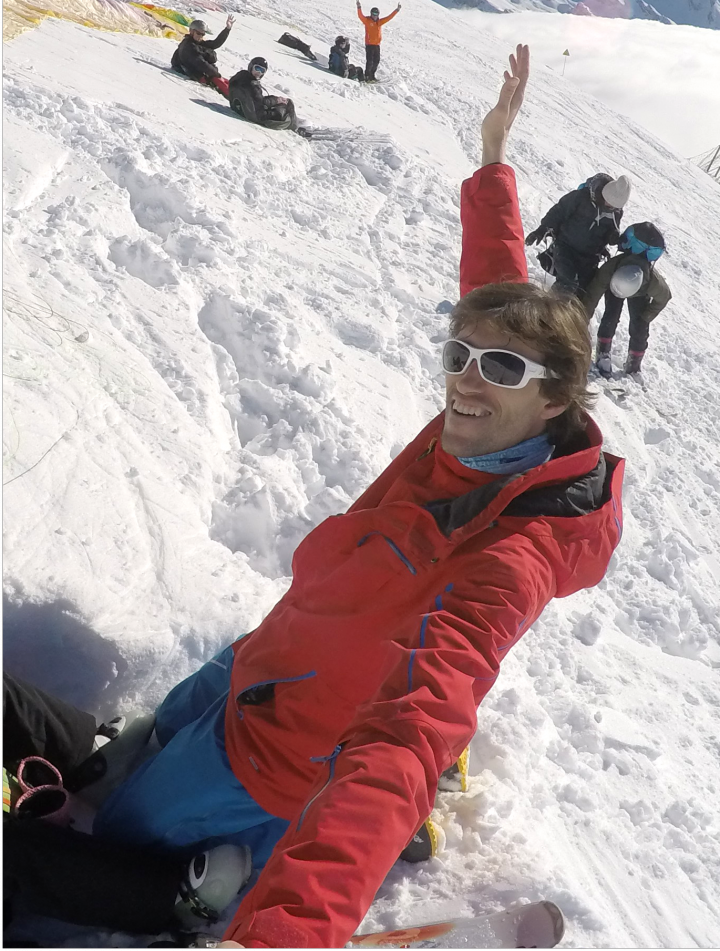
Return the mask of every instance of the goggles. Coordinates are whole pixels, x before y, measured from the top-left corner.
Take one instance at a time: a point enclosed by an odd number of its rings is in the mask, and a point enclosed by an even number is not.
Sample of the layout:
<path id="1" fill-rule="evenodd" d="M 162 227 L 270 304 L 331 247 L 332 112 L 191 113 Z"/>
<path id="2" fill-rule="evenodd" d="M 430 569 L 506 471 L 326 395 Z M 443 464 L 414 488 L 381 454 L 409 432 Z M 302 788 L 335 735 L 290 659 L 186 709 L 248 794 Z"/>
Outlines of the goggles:
<path id="1" fill-rule="evenodd" d="M 252 65 L 251 72 L 255 73 L 260 76 L 264 75 L 267 71 L 266 68 L 260 65 Z"/>
<path id="2" fill-rule="evenodd" d="M 460 340 L 450 339 L 443 344 L 442 361 L 444 371 L 451 375 L 460 375 L 467 370 L 472 360 L 476 361 L 480 375 L 485 381 L 497 386 L 516 389 L 523 388 L 532 379 L 546 379 L 551 375 L 546 368 L 514 352 L 502 349 L 477 349 Z"/>

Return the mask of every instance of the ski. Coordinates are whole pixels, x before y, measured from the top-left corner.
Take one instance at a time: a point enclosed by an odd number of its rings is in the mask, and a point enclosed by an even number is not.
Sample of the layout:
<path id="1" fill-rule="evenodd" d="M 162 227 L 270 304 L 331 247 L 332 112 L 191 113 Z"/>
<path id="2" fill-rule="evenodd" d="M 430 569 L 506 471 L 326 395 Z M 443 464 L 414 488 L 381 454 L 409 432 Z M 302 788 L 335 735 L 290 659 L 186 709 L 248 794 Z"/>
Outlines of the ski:
<path id="1" fill-rule="evenodd" d="M 553 902 L 544 901 L 511 906 L 500 912 L 473 917 L 465 917 L 389 931 L 353 936 L 347 947 L 368 948 L 473 948 L 477 949 L 524 948 L 554 948 L 561 940 L 564 933 L 564 918 L 559 908 Z"/>

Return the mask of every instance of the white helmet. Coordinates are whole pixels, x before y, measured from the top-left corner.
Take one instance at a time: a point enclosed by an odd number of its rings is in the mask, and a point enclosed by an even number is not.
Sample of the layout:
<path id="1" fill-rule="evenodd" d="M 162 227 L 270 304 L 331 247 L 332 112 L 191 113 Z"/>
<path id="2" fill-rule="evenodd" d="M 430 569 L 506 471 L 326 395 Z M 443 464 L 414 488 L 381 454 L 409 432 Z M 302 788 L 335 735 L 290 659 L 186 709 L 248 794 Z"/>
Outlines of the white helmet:
<path id="1" fill-rule="evenodd" d="M 644 282 L 645 278 L 644 272 L 640 266 L 632 264 L 628 264 L 617 268 L 612 277 L 610 283 L 610 289 L 614 296 L 623 299 L 629 298 L 635 295 L 641 288 Z"/>

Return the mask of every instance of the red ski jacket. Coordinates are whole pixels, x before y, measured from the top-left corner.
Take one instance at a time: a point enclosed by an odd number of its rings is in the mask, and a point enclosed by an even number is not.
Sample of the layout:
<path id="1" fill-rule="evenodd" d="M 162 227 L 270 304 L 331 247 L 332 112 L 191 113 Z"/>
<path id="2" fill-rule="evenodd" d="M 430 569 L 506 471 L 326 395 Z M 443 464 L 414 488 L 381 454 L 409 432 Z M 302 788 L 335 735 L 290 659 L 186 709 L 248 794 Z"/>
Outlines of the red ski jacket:
<path id="1" fill-rule="evenodd" d="M 237 643 L 226 717 L 226 746 L 234 773 L 264 810 L 292 821 L 225 935 L 249 947 L 343 947 L 361 921 L 385 875 L 432 809 L 439 775 L 457 758 L 477 730 L 476 708 L 498 676 L 500 662 L 552 599 L 598 583 L 620 538 L 622 461 L 601 451 L 601 433 L 591 420 L 574 448 L 525 473 L 498 478 L 467 468 L 440 447 L 443 414 L 432 421 L 399 455 L 344 515 L 328 518 L 305 538 L 294 554 L 292 586 L 259 627 Z M 513 173 L 506 165 L 492 165 L 478 171 L 462 188 L 464 242 L 461 277 L 463 290 L 502 277 L 526 279 L 523 239 Z"/>

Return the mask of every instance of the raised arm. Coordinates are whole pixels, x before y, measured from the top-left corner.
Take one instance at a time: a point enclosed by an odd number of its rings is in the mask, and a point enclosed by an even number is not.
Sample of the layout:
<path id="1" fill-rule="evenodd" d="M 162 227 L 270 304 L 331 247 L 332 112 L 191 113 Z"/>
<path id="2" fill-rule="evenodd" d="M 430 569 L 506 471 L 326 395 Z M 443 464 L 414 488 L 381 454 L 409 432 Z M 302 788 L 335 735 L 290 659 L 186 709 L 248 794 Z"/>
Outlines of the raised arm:
<path id="1" fill-rule="evenodd" d="M 498 282 L 523 282 L 527 280 L 527 265 L 524 251 L 523 232 L 513 168 L 505 164 L 507 139 L 513 123 L 521 107 L 529 75 L 529 48 L 518 44 L 516 53 L 510 56 L 510 71 L 504 71 L 504 81 L 497 103 L 484 119 L 481 127 L 482 143 L 482 167 L 462 185 L 461 196 L 462 248 L 460 267 L 460 295 L 464 296 L 476 287 Z"/>
<path id="2" fill-rule="evenodd" d="M 378 22 L 381 26 L 393 19 L 401 9 L 400 3 L 398 7 L 387 16 L 379 19 Z"/>
<path id="3" fill-rule="evenodd" d="M 229 23 L 231 16 L 228 19 L 229 26 L 228 24 L 217 36 L 214 40 L 208 40 L 204 41 L 204 47 L 215 50 L 221 47 L 226 42 L 233 24 Z"/>

